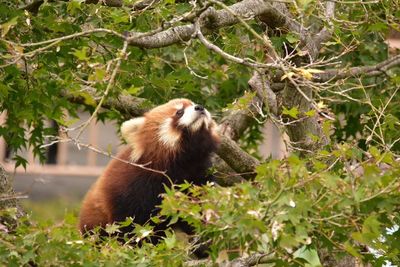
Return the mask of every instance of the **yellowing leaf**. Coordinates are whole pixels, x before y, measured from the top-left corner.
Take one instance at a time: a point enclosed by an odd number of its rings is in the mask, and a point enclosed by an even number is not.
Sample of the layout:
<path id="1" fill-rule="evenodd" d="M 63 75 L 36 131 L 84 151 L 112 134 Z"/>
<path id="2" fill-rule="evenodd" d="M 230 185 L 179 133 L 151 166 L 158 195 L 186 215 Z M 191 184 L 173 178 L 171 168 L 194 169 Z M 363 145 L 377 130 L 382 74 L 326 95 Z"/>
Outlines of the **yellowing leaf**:
<path id="1" fill-rule="evenodd" d="M 317 106 L 319 109 L 323 109 L 327 107 L 328 106 L 324 104 L 323 101 L 319 101 L 317 104 Z"/>
<path id="2" fill-rule="evenodd" d="M 13 18 L 7 22 L 4 23 L 0 25 L 1 33 L 1 37 L 5 37 L 7 33 L 8 33 L 11 28 L 17 24 L 18 16 L 17 16 Z"/>
<path id="3" fill-rule="evenodd" d="M 311 117 L 315 116 L 316 112 L 316 110 L 312 109 L 306 112 L 305 113 L 306 116 Z"/>
<path id="4" fill-rule="evenodd" d="M 291 78 L 295 73 L 293 72 L 289 72 L 287 73 L 281 77 L 281 81 L 287 78 Z"/>
<path id="5" fill-rule="evenodd" d="M 106 70 L 104 69 L 96 69 L 94 73 L 89 76 L 88 80 L 90 81 L 94 81 L 101 82 L 104 78 L 106 74 Z"/>
<path id="6" fill-rule="evenodd" d="M 308 72 L 313 73 L 324 73 L 324 71 L 323 70 L 315 69 L 307 69 Z"/>
<path id="7" fill-rule="evenodd" d="M 313 76 L 312 77 L 312 73 L 305 69 L 298 69 L 299 74 L 305 78 L 305 79 L 310 80 L 311 80 Z"/>

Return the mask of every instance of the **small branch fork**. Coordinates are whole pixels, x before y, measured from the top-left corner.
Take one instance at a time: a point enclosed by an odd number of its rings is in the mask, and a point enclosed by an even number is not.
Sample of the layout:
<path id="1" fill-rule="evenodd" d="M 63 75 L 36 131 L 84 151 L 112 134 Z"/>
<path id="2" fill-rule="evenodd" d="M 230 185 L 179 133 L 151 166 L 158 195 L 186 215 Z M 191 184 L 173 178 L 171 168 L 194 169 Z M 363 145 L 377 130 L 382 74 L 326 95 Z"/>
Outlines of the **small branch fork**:
<path id="1" fill-rule="evenodd" d="M 73 138 L 68 136 L 67 132 L 68 130 L 63 131 L 63 133 L 64 137 L 54 136 L 48 136 L 46 137 L 53 139 L 50 143 L 42 145 L 41 148 L 49 147 L 50 146 L 59 143 L 72 143 L 76 145 L 79 149 L 84 148 L 86 148 L 94 152 L 111 158 L 130 165 L 149 171 L 161 174 L 169 178 L 166 174 L 166 170 L 159 170 L 147 167 L 152 162 L 148 162 L 144 164 L 138 164 L 134 162 L 125 160 L 116 156 L 101 150 L 97 148 L 90 144 L 86 144 L 81 142 L 78 138 Z"/>

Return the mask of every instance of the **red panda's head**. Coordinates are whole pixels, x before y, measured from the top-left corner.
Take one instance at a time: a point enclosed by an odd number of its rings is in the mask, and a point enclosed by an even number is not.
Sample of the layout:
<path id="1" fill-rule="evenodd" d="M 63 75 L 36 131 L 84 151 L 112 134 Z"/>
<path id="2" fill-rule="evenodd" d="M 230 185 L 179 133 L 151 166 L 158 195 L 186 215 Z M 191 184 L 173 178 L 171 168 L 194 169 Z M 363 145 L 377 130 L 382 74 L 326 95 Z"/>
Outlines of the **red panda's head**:
<path id="1" fill-rule="evenodd" d="M 132 119 L 123 123 L 121 127 L 121 134 L 126 141 L 132 148 L 131 160 L 136 161 L 140 159 L 144 161 L 169 161 L 181 153 L 183 153 L 200 144 L 199 150 L 214 150 L 216 145 L 219 141 L 216 124 L 212 119 L 210 114 L 203 106 L 198 105 L 187 99 L 174 99 L 149 111 L 142 117 Z"/>

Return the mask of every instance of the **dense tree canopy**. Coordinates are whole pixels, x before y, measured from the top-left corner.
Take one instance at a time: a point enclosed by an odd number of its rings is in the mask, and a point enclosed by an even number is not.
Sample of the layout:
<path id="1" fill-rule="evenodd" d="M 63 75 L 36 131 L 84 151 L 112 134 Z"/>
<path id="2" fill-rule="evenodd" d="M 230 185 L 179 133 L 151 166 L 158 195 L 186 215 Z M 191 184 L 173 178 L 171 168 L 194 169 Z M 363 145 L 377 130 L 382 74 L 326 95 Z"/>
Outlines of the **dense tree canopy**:
<path id="1" fill-rule="evenodd" d="M 29 225 L 21 222 L 11 234 L 2 229 L 11 229 L 3 219 L 0 225 L 0 259 L 12 264 L 64 265 L 69 264 L 82 265 L 96 262 L 101 264 L 186 265 L 209 265 L 215 262 L 229 266 L 250 266 L 266 262 L 274 266 L 310 266 L 367 263 L 380 266 L 385 262 L 400 263 L 399 196 L 400 154 L 400 55 L 386 43 L 388 32 L 400 30 L 400 2 L 396 0 L 372 1 L 324 1 L 308 0 L 286 1 L 253 0 L 231 1 L 205 0 L 184 1 L 172 0 L 76 0 L 68 1 L 35 0 L 24 2 L 0 1 L 0 111 L 7 113 L 7 120 L 0 128 L 0 134 L 15 152 L 16 165 L 26 165 L 26 160 L 17 153 L 29 145 L 39 159 L 44 159 L 46 144 L 50 142 L 70 142 L 88 149 L 97 149 L 79 139 L 92 119 L 119 121 L 145 113 L 147 109 L 175 97 L 187 97 L 208 107 L 220 125 L 222 142 L 212 171 L 221 179 L 221 185 L 198 187 L 180 184 L 168 190 L 162 205 L 162 214 L 185 220 L 195 227 L 199 238 L 210 244 L 210 258 L 196 261 L 190 254 L 190 245 L 171 232 L 157 247 L 149 244 L 134 248 L 122 245 L 111 238 L 98 246 L 93 239 L 82 239 L 75 227 L 75 217 L 67 216 L 62 227 L 35 222 Z M 288 137 L 286 145 L 291 154 L 283 159 L 261 159 L 256 148 L 262 137 L 260 129 L 266 121 L 271 121 Z M 150 226 L 136 226 L 135 232 L 140 240 L 153 234 Z M 71 127 L 82 110 L 93 115 L 79 127 Z M 2 216 L 14 216 L 11 209 L 3 209 Z M 2 192 L 0 201 L 11 198 L 9 192 Z M 58 129 L 48 126 L 48 120 L 57 121 Z M 106 229 L 110 234 L 119 230 L 113 225 Z M 188 189 L 192 194 L 182 194 Z"/>

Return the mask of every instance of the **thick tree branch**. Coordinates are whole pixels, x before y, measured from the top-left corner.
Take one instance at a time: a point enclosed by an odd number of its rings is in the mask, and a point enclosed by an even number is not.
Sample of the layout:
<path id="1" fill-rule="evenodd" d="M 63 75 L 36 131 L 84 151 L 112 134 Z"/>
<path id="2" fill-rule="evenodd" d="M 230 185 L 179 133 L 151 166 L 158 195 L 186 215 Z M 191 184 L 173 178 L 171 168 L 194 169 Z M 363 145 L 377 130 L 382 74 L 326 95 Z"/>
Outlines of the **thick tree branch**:
<path id="1" fill-rule="evenodd" d="M 253 157 L 240 148 L 233 140 L 221 134 L 221 143 L 219 148 L 216 154 L 223 159 L 229 166 L 239 174 L 243 174 L 242 176 L 246 178 L 250 178 L 254 176 L 255 167 L 260 164 L 258 160 Z"/>
<path id="2" fill-rule="evenodd" d="M 161 0 L 144 0 L 136 2 L 133 4 L 124 4 L 124 0 L 101 0 L 101 4 L 105 6 L 114 7 L 120 7 L 125 6 L 130 8 L 134 10 L 141 10 L 146 9 L 150 6 L 158 3 Z M 26 5 L 19 8 L 19 9 L 28 11 L 33 13 L 37 13 L 40 7 L 45 1 L 43 0 L 36 0 Z M 86 0 L 84 4 L 95 4 L 99 3 L 99 0 Z M 48 2 L 54 2 L 57 0 L 48 0 Z M 67 2 L 70 0 L 62 0 L 61 1 Z"/>
<path id="3" fill-rule="evenodd" d="M 214 8 L 210 8 L 205 12 L 203 14 L 203 19 L 200 26 L 203 34 L 208 34 L 222 27 L 230 26 L 239 22 L 238 17 L 249 19 L 265 13 L 270 13 L 271 7 L 266 0 L 244 0 L 228 7 L 236 16 L 226 10 L 215 10 Z M 191 39 L 195 32 L 195 28 L 194 24 L 187 24 L 189 25 L 177 26 L 152 35 L 143 37 L 136 37 L 141 34 L 136 32 L 131 33 L 131 37 L 130 44 L 136 46 L 147 48 L 158 48 L 168 46 L 172 44 L 179 43 Z"/>
<path id="4" fill-rule="evenodd" d="M 130 96 L 132 95 L 122 95 L 122 94 L 117 97 L 112 97 L 106 98 L 102 106 L 104 108 L 110 109 L 114 109 L 118 110 L 121 114 L 125 115 L 127 119 L 133 117 L 137 117 L 142 115 L 151 108 L 151 104 L 146 99 Z M 66 91 L 62 91 L 62 96 L 67 98 L 70 101 L 74 103 L 81 104 L 85 105 L 85 100 L 83 96 L 72 94 Z M 97 103 L 99 98 L 96 94 L 96 89 L 89 87 L 85 87 L 84 90 L 86 92 L 90 95 L 95 99 Z"/>

